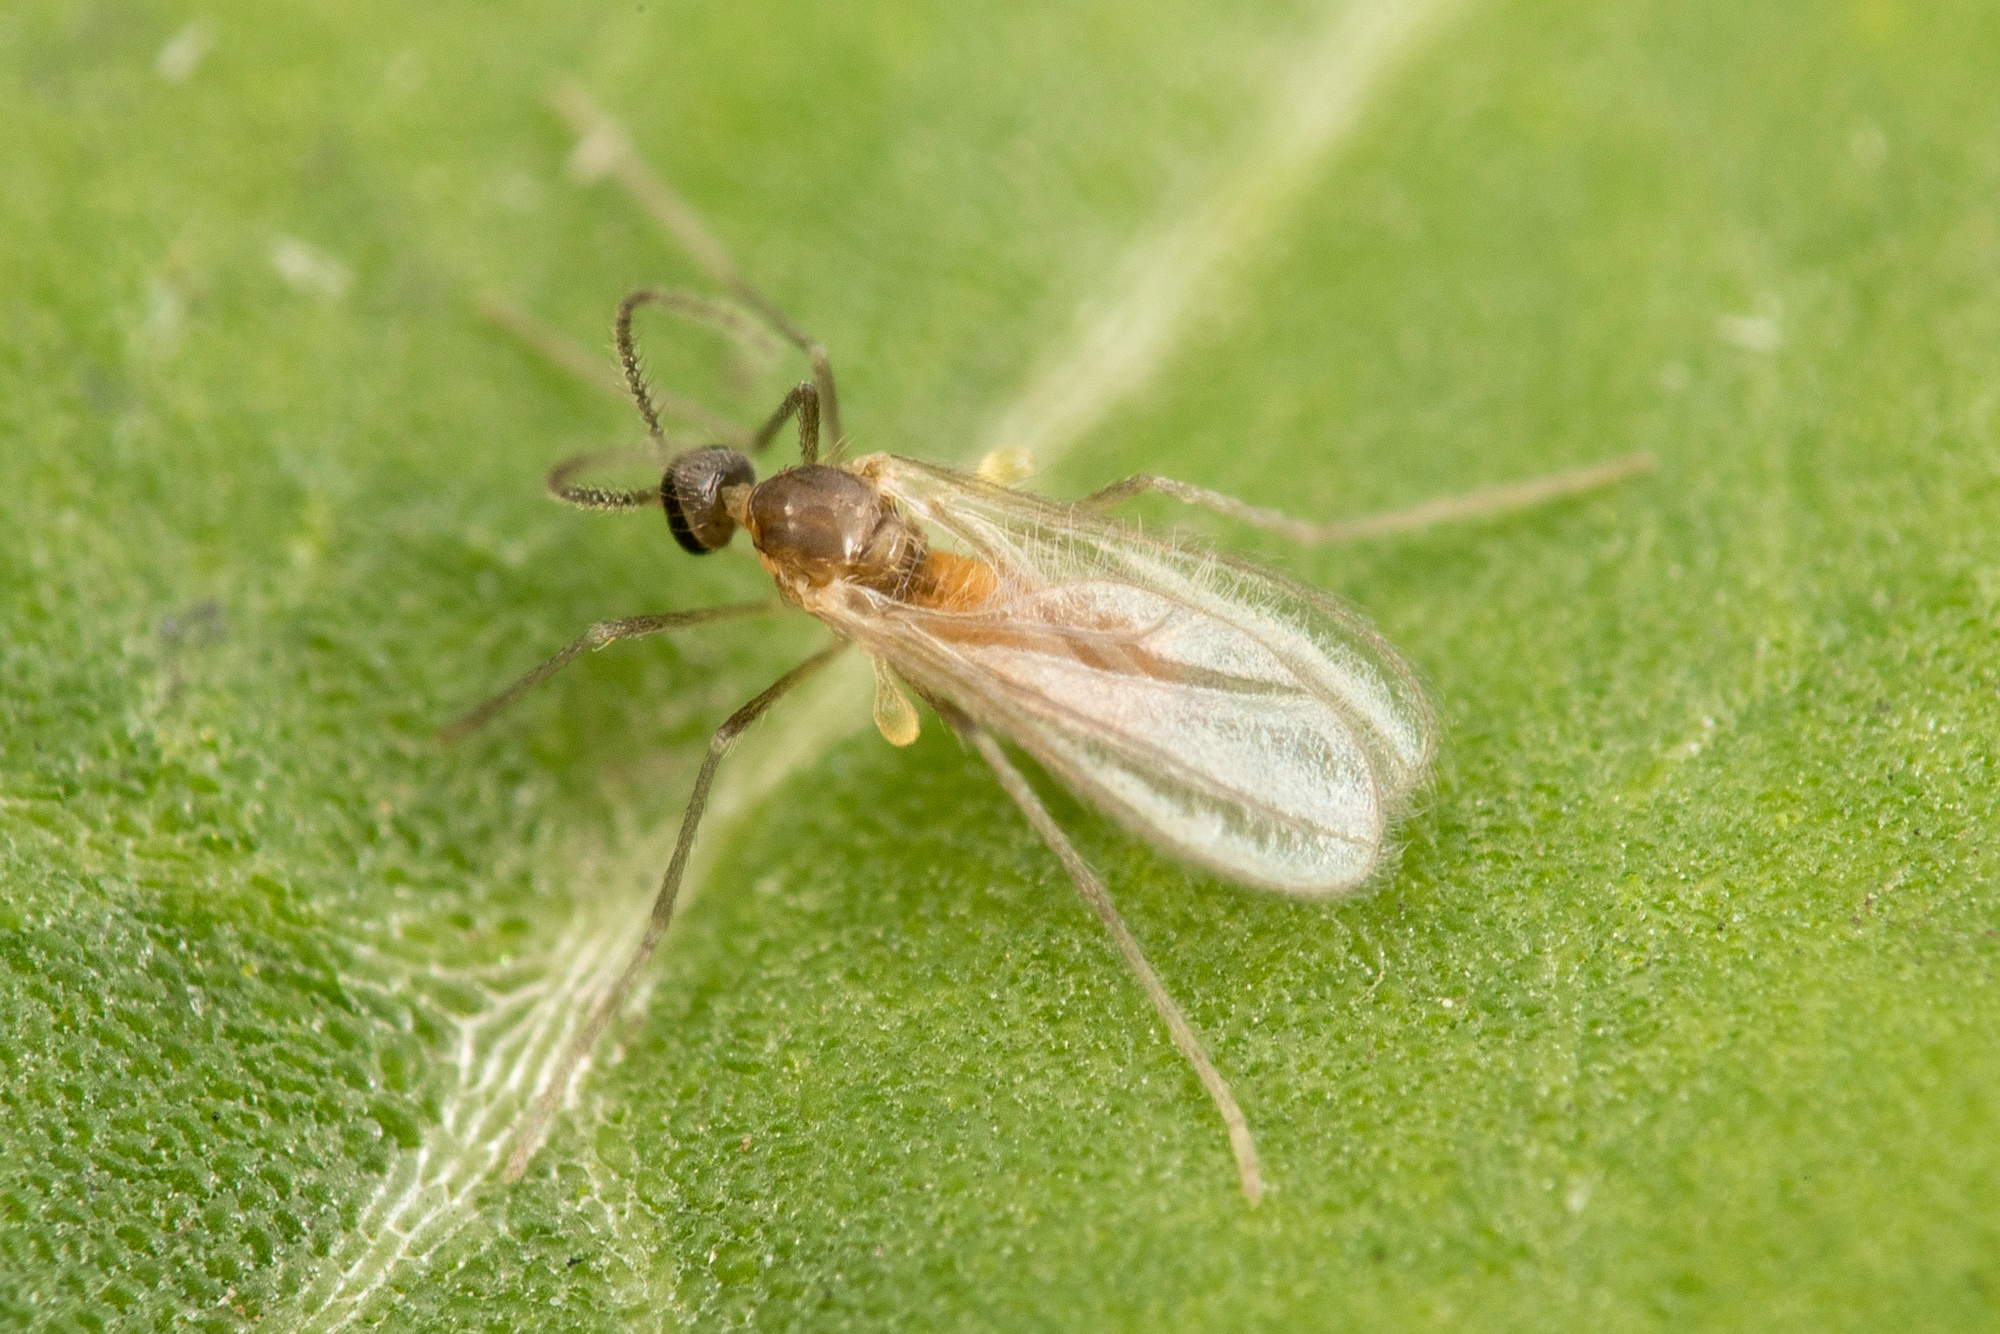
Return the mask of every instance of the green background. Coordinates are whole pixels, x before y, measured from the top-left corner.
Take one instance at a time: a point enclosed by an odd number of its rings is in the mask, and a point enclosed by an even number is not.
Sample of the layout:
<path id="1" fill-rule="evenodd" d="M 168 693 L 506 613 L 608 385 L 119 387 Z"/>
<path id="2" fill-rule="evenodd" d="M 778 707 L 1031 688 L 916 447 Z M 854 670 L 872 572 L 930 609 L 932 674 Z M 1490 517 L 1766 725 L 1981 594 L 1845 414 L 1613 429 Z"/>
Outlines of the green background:
<path id="1" fill-rule="evenodd" d="M 1994 762 L 2000 704 L 2000 10 L 1979 1 L 1732 4 L 1482 0 L 1438 27 L 1370 101 L 1354 142 L 1215 284 L 1154 382 L 1040 480 L 1065 495 L 1147 468 L 1317 517 L 1355 514 L 1649 448 L 1658 472 L 1616 491 L 1505 520 L 1313 553 L 1150 504 L 1140 514 L 1243 548 L 1362 605 L 1430 681 L 1448 732 L 1437 784 L 1373 895 L 1311 906 L 1210 883 L 1050 794 L 1233 1081 L 1259 1135 L 1272 1196 L 1246 1211 L 1213 1113 L 1067 883 L 982 769 L 935 725 L 906 753 L 856 731 L 724 828 L 639 1019 L 619 1030 L 520 1185 L 463 1153 L 475 1074 L 591 920 L 622 921 L 649 892 L 707 730 L 816 641 L 810 624 L 747 624 L 594 656 L 465 746 L 436 750 L 431 729 L 596 618 L 757 594 L 752 560 L 685 558 L 654 520 L 565 512 L 537 494 L 554 457 L 632 436 L 625 409 L 531 361 L 473 313 L 473 294 L 497 287 L 594 346 L 624 288 L 694 275 L 622 198 L 567 183 L 545 88 L 572 73 L 615 109 L 767 288 L 832 347 L 860 446 L 961 461 L 1137 240 L 1223 174 L 1323 12 L 1301 4 L 268 6 L 221 0 L 194 12 L 147 4 L 11 6 L 0 31 L 0 1327 L 49 1329 L 1176 1328 L 1991 1328 L 2000 1317 L 2000 920 Z M 739 384 L 700 339 L 660 325 L 655 369 L 753 417 L 797 367 Z M 400 1250 L 375 1201 L 438 1161 L 468 1164 Z M 197 17 L 214 48 L 181 83 L 156 72 L 160 48 Z M 345 266 L 288 283 L 271 258 L 289 237 Z"/>

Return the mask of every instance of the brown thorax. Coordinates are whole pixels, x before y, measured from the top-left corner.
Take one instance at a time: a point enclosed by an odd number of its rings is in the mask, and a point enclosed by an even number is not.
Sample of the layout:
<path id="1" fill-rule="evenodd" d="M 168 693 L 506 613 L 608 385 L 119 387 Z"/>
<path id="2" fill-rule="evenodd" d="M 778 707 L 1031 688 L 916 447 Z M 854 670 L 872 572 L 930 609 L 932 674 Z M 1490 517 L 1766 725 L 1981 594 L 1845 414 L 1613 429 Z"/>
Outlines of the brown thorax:
<path id="1" fill-rule="evenodd" d="M 786 469 L 760 483 L 722 487 L 718 499 L 728 516 L 746 530 L 764 566 L 787 597 L 797 603 L 800 593 L 843 579 L 901 599 L 925 561 L 929 545 L 921 532 L 901 516 L 868 481 L 840 467 L 808 463 Z"/>

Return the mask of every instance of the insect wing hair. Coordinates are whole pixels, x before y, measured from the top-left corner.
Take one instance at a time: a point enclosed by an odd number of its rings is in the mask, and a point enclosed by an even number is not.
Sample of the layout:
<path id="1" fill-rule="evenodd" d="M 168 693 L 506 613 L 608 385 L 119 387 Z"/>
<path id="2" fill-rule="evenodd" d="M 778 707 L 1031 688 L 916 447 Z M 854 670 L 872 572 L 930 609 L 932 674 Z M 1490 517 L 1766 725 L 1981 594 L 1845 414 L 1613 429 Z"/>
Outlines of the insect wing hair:
<path id="1" fill-rule="evenodd" d="M 1310 897 L 1345 892 L 1366 881 L 1382 860 L 1388 829 L 1426 776 L 1436 740 L 1433 716 L 1411 670 L 1366 622 L 1329 595 L 1199 548 L 1144 538 L 1125 525 L 934 465 L 880 454 L 854 464 L 909 516 L 996 571 L 996 592 L 975 609 L 926 608 L 846 584 L 813 610 L 928 696 L 947 700 L 983 725 L 1012 738 L 1071 789 L 1148 840 L 1229 880 Z"/>

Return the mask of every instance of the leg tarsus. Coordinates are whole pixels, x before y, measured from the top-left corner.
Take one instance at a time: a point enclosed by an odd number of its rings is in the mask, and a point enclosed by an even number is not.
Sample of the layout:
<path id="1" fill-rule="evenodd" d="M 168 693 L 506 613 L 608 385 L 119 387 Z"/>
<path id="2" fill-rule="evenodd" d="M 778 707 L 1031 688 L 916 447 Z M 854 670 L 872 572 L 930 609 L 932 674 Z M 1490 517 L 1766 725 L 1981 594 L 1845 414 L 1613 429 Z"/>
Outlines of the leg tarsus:
<path id="1" fill-rule="evenodd" d="M 478 296 L 476 303 L 479 315 L 556 368 L 592 387 L 623 397 L 626 390 L 616 368 L 574 340 L 544 324 L 525 308 L 497 290 L 488 289 Z"/>
<path id="2" fill-rule="evenodd" d="M 456 742 L 485 724 L 532 689 L 583 654 L 621 640 L 637 638 L 707 622 L 782 611 L 784 603 L 769 601 L 700 608 L 682 612 L 639 616 L 595 623 L 585 634 L 499 692 L 440 730 L 436 737 L 442 745 Z"/>
<path id="3" fill-rule="evenodd" d="M 634 314 L 641 305 L 654 305 L 699 321 L 720 307 L 697 295 L 674 289 L 640 289 L 631 292 L 621 301 L 614 323 L 614 338 L 626 388 L 646 426 L 652 442 L 664 452 L 670 451 L 670 443 L 660 424 L 660 412 L 655 400 L 677 419 L 697 423 L 725 443 L 740 447 L 746 444 L 750 434 L 730 418 L 683 396 L 653 390 L 645 378 L 631 328 Z"/>
<path id="4" fill-rule="evenodd" d="M 628 374 L 617 365 L 605 365 L 596 353 L 537 319 L 531 312 L 497 290 L 481 292 L 476 303 L 479 314 L 538 357 L 590 387 L 624 397 L 632 396 Z M 724 443 L 740 446 L 750 435 L 740 424 L 698 401 L 668 391 L 652 389 L 642 416 L 657 405 L 657 413 L 692 425 Z M 659 302 L 692 321 L 714 327 L 740 342 L 763 335 L 748 318 L 710 299 L 695 294 L 670 291 Z"/>
<path id="5" fill-rule="evenodd" d="M 847 645 L 839 641 L 799 664 L 729 717 L 713 735 L 682 820 L 676 846 L 651 909 L 643 939 L 610 990 L 594 1005 L 585 1025 L 566 1048 L 555 1069 L 521 1125 L 502 1175 L 506 1181 L 519 1179 L 568 1086 L 575 1069 L 622 1006 L 669 925 L 693 841 L 719 761 L 743 731 L 795 685 L 825 665 Z"/>
<path id="6" fill-rule="evenodd" d="M 953 720 L 995 772 L 1006 791 L 1062 863 L 1083 899 L 1107 929 L 1122 957 L 1134 973 L 1176 1045 L 1213 1101 L 1224 1123 L 1239 1172 L 1239 1182 L 1246 1201 L 1255 1206 L 1264 1191 L 1259 1163 L 1251 1131 L 1230 1087 L 1124 923 L 1103 884 L 1072 845 L 1039 798 L 990 733 L 957 719 Z"/>
<path id="7" fill-rule="evenodd" d="M 832 366 L 825 347 L 791 321 L 780 308 L 749 282 L 696 210 L 649 167 L 631 143 L 622 126 L 604 111 L 579 83 L 564 78 L 551 90 L 551 103 L 579 140 L 571 161 L 572 173 L 587 181 L 610 176 L 720 287 L 763 319 L 771 329 L 804 353 L 811 363 L 827 430 L 833 441 L 830 456 L 837 458 L 845 441 Z"/>
<path id="8" fill-rule="evenodd" d="M 1426 502 L 1404 510 L 1324 523 L 1310 522 L 1198 486 L 1150 474 L 1136 474 L 1078 500 L 1079 508 L 1100 509 L 1152 490 L 1308 545 L 1382 536 L 1417 530 L 1438 524 L 1493 517 L 1606 487 L 1649 471 L 1656 464 L 1652 455 L 1641 451 L 1585 467 Z"/>
<path id="9" fill-rule="evenodd" d="M 781 348 L 763 322 L 739 304 L 683 288 L 650 288 L 646 300 L 695 325 L 706 329 L 729 341 L 744 358 L 767 362 L 780 354 Z"/>

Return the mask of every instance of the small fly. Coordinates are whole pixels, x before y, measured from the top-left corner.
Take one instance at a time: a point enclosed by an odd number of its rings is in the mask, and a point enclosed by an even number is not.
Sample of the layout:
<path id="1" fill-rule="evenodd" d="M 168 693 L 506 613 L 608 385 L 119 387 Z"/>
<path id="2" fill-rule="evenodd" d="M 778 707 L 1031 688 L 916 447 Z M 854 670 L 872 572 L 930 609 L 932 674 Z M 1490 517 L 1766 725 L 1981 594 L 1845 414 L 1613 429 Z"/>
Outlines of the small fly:
<path id="1" fill-rule="evenodd" d="M 692 556 L 720 551 L 742 531 L 776 586 L 777 600 L 605 621 L 444 730 L 447 741 L 472 731 L 584 652 L 613 642 L 791 607 L 817 618 L 834 639 L 732 714 L 712 736 L 642 940 L 617 981 L 597 1002 L 518 1131 L 504 1176 L 519 1178 L 580 1062 L 624 1003 L 668 926 L 716 768 L 734 741 L 788 691 L 850 647 L 868 656 L 875 672 L 874 722 L 888 743 L 905 747 L 920 734 L 916 696 L 983 758 L 1097 915 L 1222 1118 L 1247 1200 L 1264 1189 L 1253 1136 L 1233 1092 L 1088 866 L 1000 743 L 1011 742 L 1069 790 L 1146 841 L 1225 880 L 1307 898 L 1336 896 L 1364 885 L 1383 863 L 1390 829 L 1424 784 L 1437 744 L 1436 720 L 1412 669 L 1363 618 L 1327 593 L 1200 547 L 1146 536 L 1104 513 L 1113 504 L 1152 491 L 1309 543 L 1370 535 L 1523 507 L 1608 484 L 1651 466 L 1643 455 L 1369 519 L 1312 524 L 1187 484 L 1142 473 L 1067 503 L 1011 486 L 1027 469 L 1016 451 L 997 451 L 973 473 L 881 452 L 848 458 L 829 355 L 743 277 L 697 215 L 635 156 L 618 131 L 578 90 L 564 89 L 557 103 L 585 135 L 578 155 L 618 178 L 668 227 L 732 302 L 678 290 L 637 290 L 620 304 L 613 330 L 624 382 L 665 473 L 657 486 L 621 491 L 579 481 L 605 452 L 560 461 L 546 478 L 553 497 L 592 510 L 659 510 L 675 542 Z M 696 405 L 656 394 L 642 371 L 631 324 L 644 306 L 657 306 L 740 337 L 744 310 L 805 355 L 812 369 L 755 431 L 733 430 Z M 571 365 L 578 353 L 502 304 L 489 312 L 529 343 Z M 751 459 L 795 422 L 800 460 L 760 480 Z M 671 416 L 707 423 L 727 444 L 668 432 L 661 405 Z"/>

